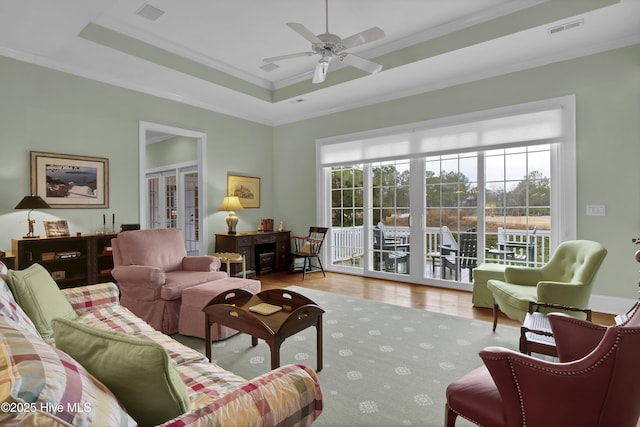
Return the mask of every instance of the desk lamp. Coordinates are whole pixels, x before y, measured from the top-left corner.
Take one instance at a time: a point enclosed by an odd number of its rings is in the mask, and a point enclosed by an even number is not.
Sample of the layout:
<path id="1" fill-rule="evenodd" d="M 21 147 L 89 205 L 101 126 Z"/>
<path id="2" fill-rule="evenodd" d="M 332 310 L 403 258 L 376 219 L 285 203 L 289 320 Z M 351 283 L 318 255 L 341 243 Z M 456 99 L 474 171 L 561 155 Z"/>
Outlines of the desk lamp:
<path id="1" fill-rule="evenodd" d="M 25 196 L 18 204 L 14 209 L 29 209 L 28 216 L 28 234 L 22 237 L 26 238 L 39 238 L 39 236 L 34 235 L 34 226 L 35 220 L 32 220 L 30 217 L 31 212 L 35 209 L 46 209 L 51 207 L 39 196 L 35 195 L 31 195 L 29 196 Z"/>

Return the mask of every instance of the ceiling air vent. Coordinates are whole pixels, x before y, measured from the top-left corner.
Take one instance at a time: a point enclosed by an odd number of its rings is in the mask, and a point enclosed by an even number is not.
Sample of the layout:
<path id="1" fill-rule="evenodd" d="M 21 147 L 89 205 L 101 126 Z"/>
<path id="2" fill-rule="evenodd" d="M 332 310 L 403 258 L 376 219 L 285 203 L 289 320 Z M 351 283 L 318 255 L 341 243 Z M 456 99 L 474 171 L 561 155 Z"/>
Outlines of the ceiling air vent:
<path id="1" fill-rule="evenodd" d="M 570 22 L 549 28 L 548 33 L 549 31 L 549 35 L 551 35 L 567 30 L 579 27 L 584 25 L 584 19 L 574 21 Z"/>
<path id="2" fill-rule="evenodd" d="M 280 68 L 277 64 L 273 63 L 268 63 L 259 67 L 260 68 L 265 71 L 269 72 L 274 70 Z"/>
<path id="3" fill-rule="evenodd" d="M 141 8 L 136 11 L 136 15 L 137 14 L 151 21 L 155 21 L 162 16 L 165 12 L 158 8 L 147 3 L 145 3 Z"/>

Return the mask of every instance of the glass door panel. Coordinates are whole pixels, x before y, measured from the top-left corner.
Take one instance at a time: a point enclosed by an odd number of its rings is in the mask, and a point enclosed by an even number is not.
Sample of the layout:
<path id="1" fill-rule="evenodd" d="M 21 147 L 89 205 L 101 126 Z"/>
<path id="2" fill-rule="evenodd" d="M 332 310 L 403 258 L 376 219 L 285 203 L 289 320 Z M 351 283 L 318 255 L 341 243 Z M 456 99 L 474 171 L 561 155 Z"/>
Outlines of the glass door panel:
<path id="1" fill-rule="evenodd" d="M 176 228 L 177 224 L 177 198 L 176 175 L 168 175 L 164 177 L 164 186 L 165 206 L 164 227 L 169 228 Z"/>
<path id="2" fill-rule="evenodd" d="M 200 243 L 198 201 L 198 173 L 197 172 L 182 172 L 181 175 L 184 200 L 183 204 L 184 214 L 181 221 L 184 234 L 187 252 L 188 255 L 195 255 L 199 254 Z"/>
<path id="3" fill-rule="evenodd" d="M 363 165 L 348 165 L 331 168 L 331 225 L 330 252 L 332 265 L 363 270 L 364 241 L 363 227 L 364 215 Z"/>
<path id="4" fill-rule="evenodd" d="M 371 244 L 369 249 L 371 262 L 369 268 L 373 271 L 405 275 L 409 275 L 410 257 L 410 163 L 408 159 L 403 160 L 379 162 L 371 164 L 371 191 L 372 199 L 371 208 L 372 229 L 370 230 Z"/>
<path id="5" fill-rule="evenodd" d="M 159 228 L 161 225 L 160 189 L 160 176 L 147 176 L 147 195 L 148 215 L 147 222 L 151 228 Z"/>
<path id="6" fill-rule="evenodd" d="M 538 266 L 545 263 L 549 256 L 549 239 L 551 231 L 550 208 L 550 166 L 551 152 L 549 144 L 540 146 L 521 147 L 488 151 L 485 156 L 486 183 L 485 190 L 485 235 L 486 261 L 514 265 Z"/>
<path id="7" fill-rule="evenodd" d="M 472 281 L 472 272 L 477 264 L 478 257 L 477 248 L 478 200 L 477 195 L 478 180 L 477 165 L 478 161 L 477 152 L 429 157 L 425 159 L 425 222 L 424 226 L 426 267 L 425 277 L 438 279 L 459 281 L 468 283 Z"/>

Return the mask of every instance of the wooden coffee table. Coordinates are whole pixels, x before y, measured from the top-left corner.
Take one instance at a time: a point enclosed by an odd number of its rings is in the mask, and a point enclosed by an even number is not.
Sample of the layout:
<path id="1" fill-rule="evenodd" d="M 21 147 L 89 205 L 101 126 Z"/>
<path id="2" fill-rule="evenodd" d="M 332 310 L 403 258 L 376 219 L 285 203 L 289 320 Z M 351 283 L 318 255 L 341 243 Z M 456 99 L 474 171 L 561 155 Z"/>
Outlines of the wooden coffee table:
<path id="1" fill-rule="evenodd" d="M 284 289 L 272 289 L 253 294 L 245 289 L 234 289 L 222 293 L 211 300 L 203 309 L 205 316 L 205 328 L 206 356 L 211 361 L 211 325 L 215 323 L 229 327 L 252 336 L 252 346 L 256 346 L 259 339 L 263 339 L 269 345 L 271 353 L 271 370 L 280 366 L 280 346 L 289 337 L 311 326 L 316 326 L 317 344 L 317 372 L 322 370 L 322 316 L 324 312 L 317 304 L 308 298 L 298 293 Z M 282 310 L 272 314 L 264 315 L 253 312 L 248 309 L 262 303 L 265 303 L 282 307 Z"/>

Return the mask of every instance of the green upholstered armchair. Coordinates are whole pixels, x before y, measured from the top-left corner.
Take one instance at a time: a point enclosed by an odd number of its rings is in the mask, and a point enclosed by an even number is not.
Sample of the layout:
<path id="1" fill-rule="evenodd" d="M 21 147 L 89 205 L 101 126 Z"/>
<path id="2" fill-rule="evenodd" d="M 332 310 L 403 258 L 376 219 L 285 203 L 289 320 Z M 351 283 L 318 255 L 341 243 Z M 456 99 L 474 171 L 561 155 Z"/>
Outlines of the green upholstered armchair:
<path id="1" fill-rule="evenodd" d="M 493 329 L 495 330 L 499 310 L 512 319 L 523 321 L 527 312 L 529 301 L 548 303 L 587 309 L 591 293 L 594 278 L 608 251 L 600 243 L 586 240 L 575 240 L 561 243 L 547 264 L 542 267 L 526 267 L 508 266 L 505 270 L 505 281 L 492 279 L 487 282 L 488 289 L 492 292 L 494 300 L 494 320 Z"/>

